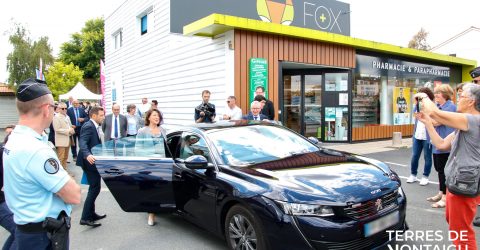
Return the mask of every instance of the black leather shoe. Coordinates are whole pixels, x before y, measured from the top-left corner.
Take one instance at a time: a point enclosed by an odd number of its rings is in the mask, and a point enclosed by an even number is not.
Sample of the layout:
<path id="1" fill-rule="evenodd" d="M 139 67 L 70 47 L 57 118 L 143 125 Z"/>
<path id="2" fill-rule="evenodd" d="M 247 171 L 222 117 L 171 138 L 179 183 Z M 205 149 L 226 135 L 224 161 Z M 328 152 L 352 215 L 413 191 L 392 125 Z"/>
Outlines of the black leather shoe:
<path id="1" fill-rule="evenodd" d="M 473 225 L 477 227 L 480 227 L 480 217 L 476 217 L 473 222 Z"/>
<path id="2" fill-rule="evenodd" d="M 94 221 L 100 220 L 105 218 L 108 216 L 105 214 L 97 214 L 95 213 L 93 217 L 94 217 Z"/>
<path id="3" fill-rule="evenodd" d="M 98 223 L 94 221 L 90 220 L 80 220 L 80 225 L 84 225 L 88 226 L 95 227 L 101 226 L 101 223 Z"/>

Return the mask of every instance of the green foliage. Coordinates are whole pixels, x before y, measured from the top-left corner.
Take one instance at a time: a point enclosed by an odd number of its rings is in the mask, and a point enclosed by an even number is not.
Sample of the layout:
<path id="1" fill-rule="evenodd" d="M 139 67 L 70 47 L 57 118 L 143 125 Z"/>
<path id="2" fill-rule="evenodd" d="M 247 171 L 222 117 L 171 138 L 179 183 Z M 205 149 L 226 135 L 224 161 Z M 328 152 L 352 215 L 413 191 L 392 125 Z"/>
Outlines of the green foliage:
<path id="1" fill-rule="evenodd" d="M 59 59 L 66 64 L 72 63 L 78 66 L 85 74 L 85 78 L 95 78 L 98 82 L 100 75 L 100 70 L 99 65 L 100 59 L 104 59 L 104 22 L 103 18 L 95 18 L 87 21 L 82 29 L 80 33 L 73 33 L 70 41 L 62 44 L 60 50 Z"/>
<path id="2" fill-rule="evenodd" d="M 45 76 L 46 77 L 49 88 L 52 92 L 56 101 L 60 94 L 64 94 L 71 90 L 78 82 L 82 82 L 83 78 L 84 72 L 72 63 L 68 64 L 64 64 L 62 61 L 58 61 L 48 68 L 48 71 Z"/>
<path id="3" fill-rule="evenodd" d="M 411 40 L 409 41 L 408 48 L 413 48 L 415 49 L 428 51 L 432 48 L 431 47 L 427 42 L 427 40 L 428 32 L 422 28 L 421 28 L 419 32 L 413 36 Z"/>
<path id="4" fill-rule="evenodd" d="M 8 82 L 10 87 L 16 89 L 16 83 L 18 84 L 29 78 L 33 78 L 36 76 L 35 69 L 39 67 L 40 57 L 43 61 L 43 72 L 54 60 L 52 53 L 52 49 L 49 44 L 48 37 L 42 37 L 37 41 L 32 42 L 28 35 L 28 30 L 19 24 L 14 24 L 13 28 L 10 32 L 9 41 L 13 47 L 13 51 L 8 54 L 7 59 L 7 68 L 9 72 L 9 77 Z"/>

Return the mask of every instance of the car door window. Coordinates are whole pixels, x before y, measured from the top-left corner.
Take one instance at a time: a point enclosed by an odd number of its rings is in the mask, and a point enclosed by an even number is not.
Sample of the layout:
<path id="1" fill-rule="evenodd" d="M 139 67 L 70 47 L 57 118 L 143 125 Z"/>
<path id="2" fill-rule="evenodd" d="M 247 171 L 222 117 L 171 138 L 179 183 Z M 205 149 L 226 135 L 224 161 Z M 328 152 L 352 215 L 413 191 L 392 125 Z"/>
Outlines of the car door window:
<path id="1" fill-rule="evenodd" d="M 115 140 L 109 140 L 102 144 L 96 146 L 92 149 L 92 153 L 96 156 L 105 156 L 128 157 L 145 157 L 166 158 L 166 145 L 163 136 L 159 135 L 149 135 L 133 137 L 126 137 Z"/>
<path id="2" fill-rule="evenodd" d="M 175 158 L 179 158 L 180 154 L 181 138 L 181 134 L 172 134 L 174 135 L 169 135 L 167 138 L 167 144 L 168 148 L 172 155 L 169 155 L 167 150 L 167 157 Z"/>
<path id="3" fill-rule="evenodd" d="M 208 147 L 204 139 L 201 137 L 197 135 L 190 133 L 184 133 L 182 136 L 182 141 L 180 150 L 180 154 L 179 158 L 184 159 L 184 160 L 191 156 L 196 155 L 202 155 L 210 162 L 212 161 L 211 160 Z"/>

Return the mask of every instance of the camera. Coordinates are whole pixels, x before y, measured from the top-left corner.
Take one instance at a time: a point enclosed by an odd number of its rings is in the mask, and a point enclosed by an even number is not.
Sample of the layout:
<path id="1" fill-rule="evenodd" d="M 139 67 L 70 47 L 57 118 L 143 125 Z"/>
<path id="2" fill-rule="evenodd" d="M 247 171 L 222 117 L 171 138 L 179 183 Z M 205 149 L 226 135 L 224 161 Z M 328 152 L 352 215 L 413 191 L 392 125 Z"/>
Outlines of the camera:
<path id="1" fill-rule="evenodd" d="M 210 117 L 215 113 L 215 107 L 212 105 L 208 103 L 203 103 L 196 107 L 196 109 L 200 112 L 204 112 L 205 114 L 205 116 Z"/>

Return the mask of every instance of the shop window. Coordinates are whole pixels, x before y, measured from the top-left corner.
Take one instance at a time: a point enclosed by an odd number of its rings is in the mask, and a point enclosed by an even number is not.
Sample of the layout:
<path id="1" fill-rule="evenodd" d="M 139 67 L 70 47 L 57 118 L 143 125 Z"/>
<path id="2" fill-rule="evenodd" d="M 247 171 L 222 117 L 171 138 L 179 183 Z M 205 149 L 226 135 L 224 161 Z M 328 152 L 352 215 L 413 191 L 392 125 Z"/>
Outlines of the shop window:
<path id="1" fill-rule="evenodd" d="M 348 89 L 348 73 L 329 73 L 325 74 L 325 91 L 347 91 Z"/>
<path id="2" fill-rule="evenodd" d="M 380 76 L 376 76 L 372 77 L 357 77 L 352 92 L 353 92 L 352 105 L 352 127 L 362 127 L 370 125 L 374 125 L 379 124 L 380 88 L 381 90 Z"/>

